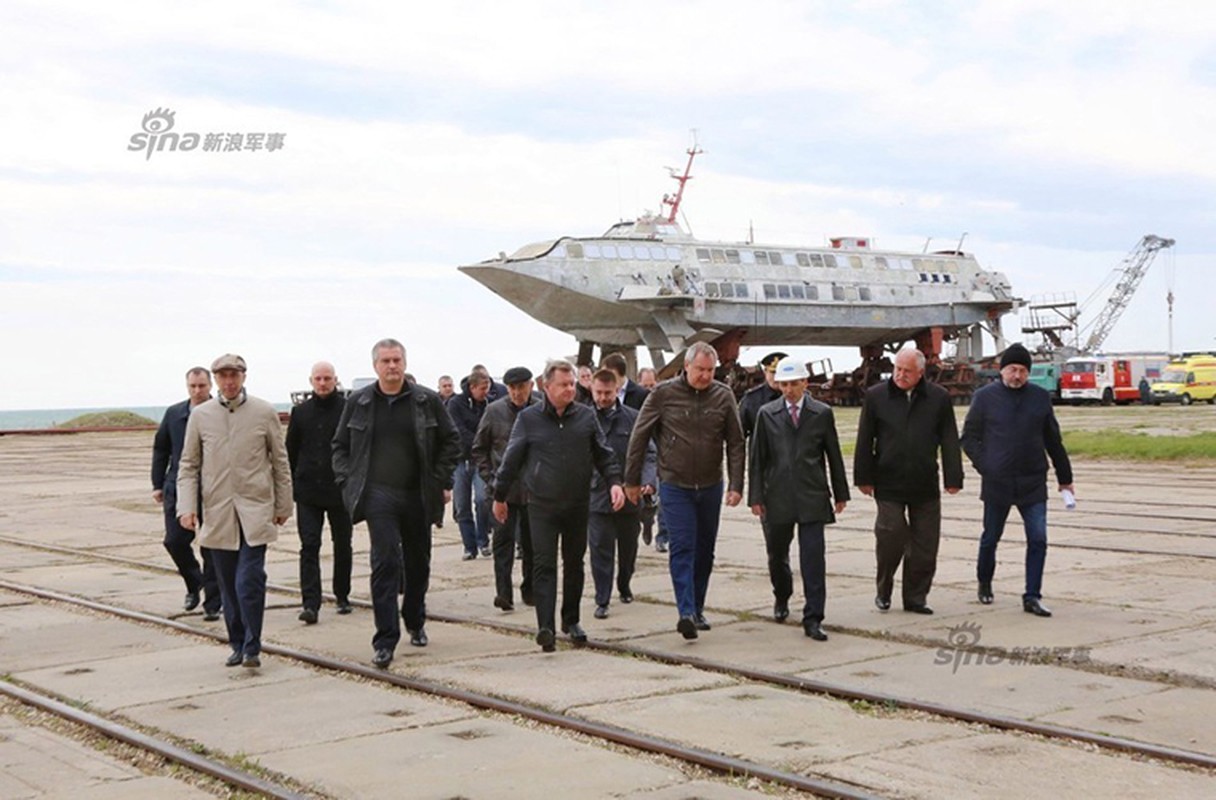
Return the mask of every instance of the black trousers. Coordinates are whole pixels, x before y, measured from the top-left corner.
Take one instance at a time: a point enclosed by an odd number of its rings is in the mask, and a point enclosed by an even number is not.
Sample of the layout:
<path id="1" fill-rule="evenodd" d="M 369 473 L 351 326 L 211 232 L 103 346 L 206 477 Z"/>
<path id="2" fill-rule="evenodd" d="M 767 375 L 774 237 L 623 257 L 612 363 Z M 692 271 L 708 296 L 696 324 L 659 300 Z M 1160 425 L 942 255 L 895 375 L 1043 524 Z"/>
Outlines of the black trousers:
<path id="1" fill-rule="evenodd" d="M 576 507 L 550 508 L 530 504 L 528 509 L 533 551 L 533 591 L 539 628 L 555 629 L 557 578 L 557 556 L 560 542 L 562 566 L 562 593 L 561 620 L 564 627 L 580 622 L 579 606 L 585 580 L 584 561 L 587 545 L 588 506 L 585 502 Z"/>
<path id="2" fill-rule="evenodd" d="M 320 561 L 320 553 L 324 520 L 328 515 L 333 554 L 332 592 L 340 603 L 348 600 L 351 587 L 352 559 L 352 527 L 350 516 L 339 498 L 333 504 L 319 505 L 297 502 L 297 523 L 300 541 L 299 562 L 299 574 L 303 608 L 317 610 L 321 607 L 322 583 Z"/>
<path id="3" fill-rule="evenodd" d="M 516 540 L 520 542 L 522 553 L 522 577 L 520 591 L 525 603 L 533 597 L 533 547 L 531 538 L 528 505 L 508 503 L 508 518 L 502 525 L 492 519 L 492 546 L 494 562 L 496 591 L 498 597 L 514 603 L 513 578 Z"/>
<path id="4" fill-rule="evenodd" d="M 875 526 L 876 548 L 876 586 L 878 596 L 890 599 L 892 592 L 895 573 L 903 562 L 902 595 L 904 605 L 925 605 L 935 572 L 940 535 L 941 511 L 940 497 L 918 503 L 878 500 Z"/>
<path id="5" fill-rule="evenodd" d="M 187 592 L 194 593 L 202 591 L 204 596 L 203 609 L 210 613 L 219 611 L 222 605 L 221 594 L 210 549 L 199 546 L 202 563 L 201 567 L 193 552 L 193 544 L 195 533 L 182 527 L 176 516 L 176 505 L 167 494 L 164 502 L 165 534 L 163 545 L 173 561 L 186 586 Z"/>
<path id="6" fill-rule="evenodd" d="M 400 621 L 404 620 L 407 631 L 417 631 L 426 622 L 425 597 L 429 582 L 431 549 L 431 530 L 420 491 L 399 489 L 373 484 L 366 491 L 365 510 L 370 542 L 371 592 L 376 630 L 372 640 L 373 648 L 394 650 L 401 638 Z M 403 589 L 399 620 L 397 604 L 399 589 Z"/>
<path id="7" fill-rule="evenodd" d="M 802 618 L 803 623 L 810 621 L 822 622 L 826 603 L 826 592 L 824 522 L 811 523 L 797 523 L 800 567 L 805 601 Z M 794 523 L 775 524 L 770 521 L 764 526 L 770 576 L 775 598 L 786 603 L 793 593 L 792 575 L 789 563 L 789 553 L 794 533 Z"/>
<path id="8" fill-rule="evenodd" d="M 588 531 L 591 570 L 595 589 L 595 601 L 597 605 L 607 606 L 611 598 L 614 567 L 614 556 L 619 558 L 619 570 L 617 576 L 618 593 L 631 594 L 630 583 L 635 570 L 638 548 L 638 542 L 641 525 L 639 517 L 636 513 L 601 513 L 593 512 L 589 514 Z"/>

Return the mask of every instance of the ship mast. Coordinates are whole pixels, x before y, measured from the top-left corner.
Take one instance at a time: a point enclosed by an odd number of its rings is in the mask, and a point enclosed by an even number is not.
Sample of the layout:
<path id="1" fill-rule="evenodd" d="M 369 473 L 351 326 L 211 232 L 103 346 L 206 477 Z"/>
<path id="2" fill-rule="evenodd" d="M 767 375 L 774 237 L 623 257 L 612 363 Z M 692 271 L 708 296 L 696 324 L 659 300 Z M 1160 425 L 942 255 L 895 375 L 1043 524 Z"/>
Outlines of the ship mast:
<path id="1" fill-rule="evenodd" d="M 670 210 L 664 220 L 669 223 L 676 223 L 677 215 L 687 181 L 691 179 L 691 166 L 696 155 L 703 152 L 695 143 L 687 150 L 688 160 L 683 175 L 679 175 L 674 168 L 668 168 L 671 177 L 678 182 L 679 187 L 674 197 L 665 193 L 661 201 L 662 206 L 669 206 Z"/>

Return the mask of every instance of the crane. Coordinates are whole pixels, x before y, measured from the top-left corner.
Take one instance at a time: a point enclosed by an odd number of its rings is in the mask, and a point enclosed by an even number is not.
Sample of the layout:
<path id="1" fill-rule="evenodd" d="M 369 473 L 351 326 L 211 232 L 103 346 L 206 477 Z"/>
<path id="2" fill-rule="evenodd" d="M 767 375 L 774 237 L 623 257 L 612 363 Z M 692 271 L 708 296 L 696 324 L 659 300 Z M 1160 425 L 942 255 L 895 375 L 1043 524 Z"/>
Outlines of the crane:
<path id="1" fill-rule="evenodd" d="M 1128 305 L 1152 262 L 1159 251 L 1171 247 L 1175 244 L 1175 240 L 1150 234 L 1144 236 L 1130 253 L 1126 256 L 1117 272 L 1118 277 L 1117 282 L 1105 306 L 1092 323 L 1092 329 L 1084 345 L 1080 350 L 1084 353 L 1093 353 L 1098 351 Z"/>

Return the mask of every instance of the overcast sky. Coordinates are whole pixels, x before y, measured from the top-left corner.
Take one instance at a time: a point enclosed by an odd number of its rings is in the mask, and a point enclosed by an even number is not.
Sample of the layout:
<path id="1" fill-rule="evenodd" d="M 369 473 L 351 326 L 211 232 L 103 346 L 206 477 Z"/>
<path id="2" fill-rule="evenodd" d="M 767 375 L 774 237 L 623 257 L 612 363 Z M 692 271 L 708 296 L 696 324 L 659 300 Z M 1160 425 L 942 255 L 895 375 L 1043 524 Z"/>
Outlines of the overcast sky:
<path id="1" fill-rule="evenodd" d="M 1107 344 L 1109 350 L 1165 350 L 1169 344 L 1165 296 L 1175 291 L 1174 350 L 1214 347 L 1216 160 L 1216 18 L 1205 1 L 769 2 L 306 2 L 112 3 L 7 0 L 0 9 L 0 342 L 4 359 L 3 409 L 163 404 L 184 397 L 184 369 L 230 350 L 246 356 L 249 391 L 278 403 L 306 384 L 311 362 L 331 359 L 345 382 L 370 373 L 369 346 L 384 335 L 406 342 L 410 369 L 426 384 L 482 361 L 495 373 L 576 351 L 573 337 L 540 325 L 455 269 L 560 234 L 597 235 L 615 221 L 657 208 L 695 128 L 702 148 L 683 208 L 698 237 L 744 240 L 750 223 L 759 242 L 819 245 L 830 235 L 868 235 L 883 249 L 965 245 L 985 267 L 1005 271 L 1022 298 L 1055 293 L 1089 299 L 1145 233 L 1173 237 L 1178 245 L 1158 258 Z M 127 150 L 146 113 L 170 108 L 177 133 L 285 133 L 281 150 L 147 152 Z M 808 359 L 830 353 L 838 369 L 856 365 L 854 353 L 805 348 Z M 1018 340 L 1021 324 L 1009 315 L 1004 332 Z M 1087 309 L 1092 320 L 1109 287 Z"/>

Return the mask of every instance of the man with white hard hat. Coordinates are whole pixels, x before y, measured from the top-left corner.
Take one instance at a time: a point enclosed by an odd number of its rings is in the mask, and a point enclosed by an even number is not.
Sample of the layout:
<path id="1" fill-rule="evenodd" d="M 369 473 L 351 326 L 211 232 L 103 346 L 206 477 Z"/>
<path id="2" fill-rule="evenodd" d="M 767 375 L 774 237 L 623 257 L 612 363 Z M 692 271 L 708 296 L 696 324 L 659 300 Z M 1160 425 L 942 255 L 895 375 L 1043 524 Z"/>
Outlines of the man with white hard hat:
<path id="1" fill-rule="evenodd" d="M 831 407 L 809 397 L 806 392 L 809 375 L 804 363 L 788 356 L 779 362 L 774 376 L 783 395 L 761 407 L 750 442 L 748 501 L 754 515 L 766 518 L 769 534 L 766 540 L 770 577 L 777 604 L 785 605 L 794 590 L 788 556 L 796 523 L 798 530 L 800 563 L 805 601 L 801 622 L 806 636 L 820 642 L 828 639 L 822 628 L 826 595 L 824 527 L 843 511 L 851 496 Z"/>

